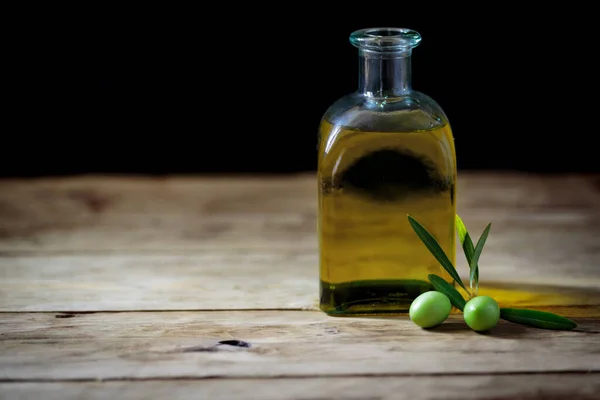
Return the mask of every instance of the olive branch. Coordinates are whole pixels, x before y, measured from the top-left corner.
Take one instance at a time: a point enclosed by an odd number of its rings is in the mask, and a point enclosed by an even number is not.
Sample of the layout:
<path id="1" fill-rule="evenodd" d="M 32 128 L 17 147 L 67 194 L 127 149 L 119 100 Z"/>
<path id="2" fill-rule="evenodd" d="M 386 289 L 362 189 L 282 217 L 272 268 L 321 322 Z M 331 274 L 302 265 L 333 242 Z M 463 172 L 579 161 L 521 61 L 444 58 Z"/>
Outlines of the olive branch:
<path id="1" fill-rule="evenodd" d="M 431 253 L 457 284 L 464 289 L 470 299 L 478 296 L 480 271 L 479 260 L 491 228 L 491 222 L 486 226 L 475 246 L 465 225 L 459 216 L 455 217 L 457 231 L 469 268 L 469 289 L 465 286 L 456 269 L 436 239 L 427 231 L 425 227 L 408 214 L 409 222 L 416 234 Z M 515 308 L 500 308 L 500 318 L 514 323 L 546 329 L 567 330 L 573 329 L 578 325 L 573 321 L 553 313 L 527 309 Z M 453 305 L 462 312 L 467 302 L 456 288 L 439 275 L 429 274 L 428 279 L 436 291 L 445 294 Z"/>

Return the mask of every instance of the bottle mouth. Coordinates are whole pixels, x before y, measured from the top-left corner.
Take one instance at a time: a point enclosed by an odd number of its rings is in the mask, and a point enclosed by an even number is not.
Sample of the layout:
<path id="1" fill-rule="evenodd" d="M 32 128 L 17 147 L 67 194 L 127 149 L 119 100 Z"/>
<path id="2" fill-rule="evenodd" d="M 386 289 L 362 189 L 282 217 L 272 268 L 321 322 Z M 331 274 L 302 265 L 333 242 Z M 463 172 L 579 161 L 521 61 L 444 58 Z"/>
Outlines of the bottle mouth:
<path id="1" fill-rule="evenodd" d="M 350 43 L 359 49 L 376 52 L 402 52 L 409 51 L 418 46 L 421 41 L 421 36 L 417 31 L 405 28 L 383 27 L 377 28 L 368 28 L 355 31 L 350 34 Z"/>

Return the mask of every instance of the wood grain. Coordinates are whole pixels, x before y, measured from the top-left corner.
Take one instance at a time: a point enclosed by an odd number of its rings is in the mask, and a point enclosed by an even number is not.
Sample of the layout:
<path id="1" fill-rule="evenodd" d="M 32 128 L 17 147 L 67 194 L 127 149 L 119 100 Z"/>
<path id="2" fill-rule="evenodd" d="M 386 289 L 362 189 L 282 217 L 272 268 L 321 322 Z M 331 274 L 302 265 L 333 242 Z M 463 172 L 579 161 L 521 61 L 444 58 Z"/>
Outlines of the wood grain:
<path id="1" fill-rule="evenodd" d="M 24 256 L 0 258 L 0 311 L 107 311 L 130 310 L 213 310 L 242 309 L 317 309 L 318 297 L 318 267 L 316 254 L 287 249 L 276 252 L 233 250 L 228 252 L 211 250 L 200 254 L 193 253 L 186 255 L 145 253 L 141 254 L 68 255 Z"/>
<path id="2" fill-rule="evenodd" d="M 0 399 L 28 399 L 63 400 L 77 399 L 96 400 L 104 399 L 139 400 L 172 398 L 180 400 L 195 399 L 257 400 L 323 400 L 327 399 L 346 400 L 468 400 L 472 399 L 485 400 L 556 400 L 561 399 L 584 400 L 596 400 L 600 395 L 600 376 L 597 372 L 578 375 L 553 374 L 470 376 L 355 377 L 348 378 L 326 377 L 267 379 L 223 379 L 147 381 L 99 382 L 0 383 Z"/>
<path id="3" fill-rule="evenodd" d="M 279 251 L 237 250 L 226 252 L 214 250 L 180 255 L 148 252 L 136 254 L 119 253 L 61 255 L 0 257 L 0 311 L 116 311 L 139 310 L 236 310 L 251 309 L 318 310 L 318 265 L 317 254 L 293 249 L 280 249 Z M 575 304 L 587 308 L 569 309 L 569 316 L 595 315 L 600 309 L 600 292 L 599 288 L 584 290 L 583 284 L 592 285 L 594 273 L 587 280 L 577 281 L 573 277 L 568 281 L 575 290 L 566 290 L 559 296 L 547 296 L 537 287 L 528 295 L 523 297 L 522 301 L 530 301 L 537 307 L 562 307 Z M 539 271 L 539 283 L 544 283 L 545 271 Z"/>
<path id="4" fill-rule="evenodd" d="M 200 251 L 206 249 L 219 249 L 223 250 L 260 248 L 271 249 L 280 247 L 315 248 L 315 219 L 316 203 L 314 179 L 302 175 L 281 177 L 149 178 L 88 177 L 6 181 L 0 182 L 0 251 L 10 252 L 25 251 L 76 252 L 101 251 Z"/>
<path id="5" fill-rule="evenodd" d="M 421 330 L 406 318 L 330 318 L 319 312 L 303 311 L 216 311 L 212 312 L 114 313 L 74 314 L 57 315 L 50 313 L 0 313 L 0 379 L 11 381 L 20 380 L 89 380 L 144 379 L 256 378 L 371 376 L 375 375 L 486 374 L 554 372 L 571 373 L 600 372 L 600 320 L 579 319 L 580 330 L 567 332 L 541 330 L 503 322 L 489 335 L 473 333 L 456 315 L 435 330 Z M 240 340 L 249 343 L 250 348 L 227 345 L 215 346 L 221 340 Z"/>

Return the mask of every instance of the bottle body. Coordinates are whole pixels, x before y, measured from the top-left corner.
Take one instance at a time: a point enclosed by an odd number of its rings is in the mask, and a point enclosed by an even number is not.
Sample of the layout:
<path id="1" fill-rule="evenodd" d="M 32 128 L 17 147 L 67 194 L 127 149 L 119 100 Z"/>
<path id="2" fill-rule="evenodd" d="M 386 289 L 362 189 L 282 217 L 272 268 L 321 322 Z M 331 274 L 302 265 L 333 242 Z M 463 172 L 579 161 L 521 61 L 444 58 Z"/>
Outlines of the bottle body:
<path id="1" fill-rule="evenodd" d="M 406 313 L 416 296 L 433 289 L 427 277 L 433 273 L 451 279 L 415 233 L 408 220 L 408 214 L 424 225 L 437 240 L 452 262 L 456 259 L 455 229 L 457 168 L 453 136 L 448 119 L 439 105 L 425 94 L 411 88 L 411 50 L 419 44 L 420 36 L 416 31 L 400 28 L 372 28 L 352 32 L 350 42 L 358 48 L 359 76 L 357 91 L 341 98 L 324 113 L 319 129 L 318 162 L 318 232 L 320 255 L 320 308 L 329 315 L 395 313 Z"/>
<path id="2" fill-rule="evenodd" d="M 454 263 L 456 254 L 455 231 L 457 165 L 452 131 L 447 118 L 440 106 L 425 94 L 411 90 L 398 97 L 376 98 L 357 93 L 346 96 L 331 106 L 322 119 L 319 132 L 318 181 L 318 229 L 320 252 L 320 308 L 330 315 L 352 314 L 405 313 L 416 296 L 431 289 L 427 276 L 434 273 L 450 279 L 410 226 L 407 215 L 412 215 L 431 232 Z"/>

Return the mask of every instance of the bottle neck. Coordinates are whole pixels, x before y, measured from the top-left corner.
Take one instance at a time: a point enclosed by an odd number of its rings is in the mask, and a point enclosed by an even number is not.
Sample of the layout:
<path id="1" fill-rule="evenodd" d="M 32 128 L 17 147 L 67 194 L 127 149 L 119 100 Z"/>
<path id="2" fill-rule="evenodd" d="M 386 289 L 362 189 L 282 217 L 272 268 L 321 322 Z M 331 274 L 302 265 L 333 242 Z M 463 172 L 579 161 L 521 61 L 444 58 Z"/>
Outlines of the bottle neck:
<path id="1" fill-rule="evenodd" d="M 368 97 L 377 98 L 385 98 L 396 97 L 404 95 L 411 90 L 411 52 L 386 53 L 361 50 L 359 52 L 359 92 Z"/>

